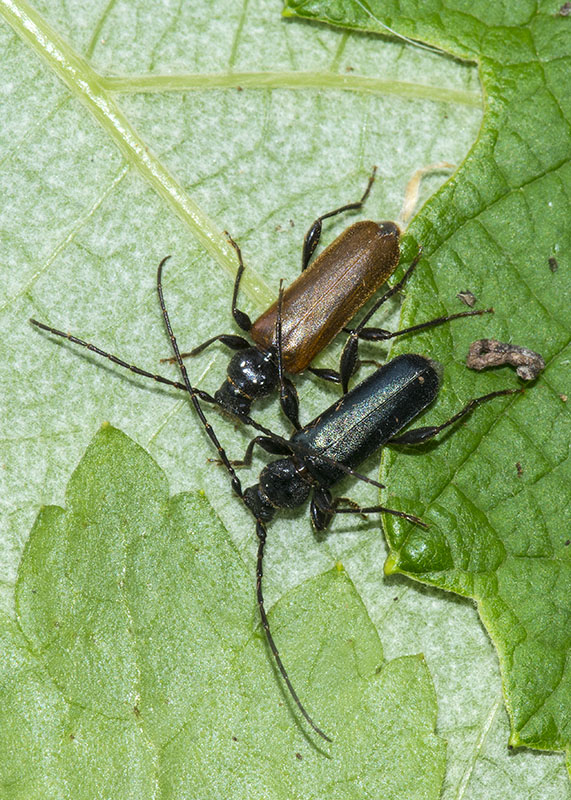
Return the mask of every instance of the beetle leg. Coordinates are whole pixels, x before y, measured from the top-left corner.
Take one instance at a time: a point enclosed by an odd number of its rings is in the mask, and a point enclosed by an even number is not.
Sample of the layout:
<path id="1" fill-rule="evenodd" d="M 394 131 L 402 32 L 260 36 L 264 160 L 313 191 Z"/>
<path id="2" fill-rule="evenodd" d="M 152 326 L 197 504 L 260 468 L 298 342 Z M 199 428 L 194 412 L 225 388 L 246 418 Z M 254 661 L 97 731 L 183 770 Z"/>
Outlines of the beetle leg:
<path id="1" fill-rule="evenodd" d="M 317 218 L 312 224 L 308 230 L 304 238 L 302 257 L 302 272 L 306 269 L 319 242 L 322 230 L 322 222 L 326 219 L 347 211 L 360 209 L 366 200 L 369 194 L 375 178 L 377 167 L 375 166 L 369 179 L 366 189 L 361 198 L 358 202 L 345 205 L 323 215 Z"/>
<path id="2" fill-rule="evenodd" d="M 243 261 L 240 247 L 226 230 L 225 234 L 229 242 L 236 252 L 238 257 L 239 265 L 234 285 L 232 300 L 232 314 L 236 322 L 241 329 L 247 332 L 252 328 L 252 323 L 248 314 L 237 308 L 237 299 L 240 283 L 245 267 Z"/>
<path id="3" fill-rule="evenodd" d="M 362 516 L 380 512 L 385 513 L 405 519 L 410 522 L 428 529 L 428 525 L 418 517 L 408 514 L 404 512 L 382 506 L 361 507 L 346 498 L 336 498 L 333 502 L 332 514 L 347 513 L 359 514 Z M 337 500 L 338 501 L 351 503 L 351 507 L 341 508 L 336 507 Z"/>
<path id="4" fill-rule="evenodd" d="M 493 313 L 494 309 L 490 308 L 481 310 L 462 312 L 446 316 L 442 316 L 395 332 L 391 332 L 383 329 L 375 328 L 365 328 L 356 332 L 359 338 L 368 341 L 383 341 L 407 334 L 444 324 L 456 319 L 464 317 L 477 316 L 489 313 Z"/>
<path id="5" fill-rule="evenodd" d="M 317 532 L 321 532 L 327 529 L 329 526 L 334 514 L 334 502 L 331 494 L 328 489 L 321 487 L 316 487 L 314 491 L 310 504 L 310 514 L 312 525 Z"/>
<path id="6" fill-rule="evenodd" d="M 247 332 L 251 329 L 252 323 L 248 315 L 244 312 L 237 308 L 237 297 L 242 276 L 245 268 L 240 248 L 227 231 L 224 231 L 229 242 L 236 251 L 238 257 L 239 265 L 235 280 L 232 299 L 232 314 L 235 321 L 241 329 Z M 250 347 L 250 343 L 242 337 L 230 334 L 221 334 L 207 340 L 189 352 L 185 352 L 180 354 L 181 359 L 191 356 L 196 356 L 214 342 L 220 341 L 232 350 L 238 350 Z M 176 359 L 174 356 L 166 359 L 161 359 L 161 363 L 176 363 Z"/>
<path id="7" fill-rule="evenodd" d="M 363 318 L 356 328 L 349 330 L 349 337 L 342 352 L 340 362 L 340 371 L 342 387 L 345 394 L 348 390 L 348 383 L 350 378 L 357 368 L 358 358 L 358 342 L 362 332 L 365 330 L 365 325 L 382 304 L 395 294 L 402 289 L 408 279 L 416 267 L 422 255 L 422 247 L 419 247 L 418 253 L 399 282 L 389 289 L 372 307 Z"/>
<path id="8" fill-rule="evenodd" d="M 357 368 L 358 358 L 358 335 L 356 331 L 350 335 L 343 349 L 340 360 L 340 374 L 343 393 L 347 393 L 349 380 Z"/>
<path id="9" fill-rule="evenodd" d="M 358 369 L 363 365 L 370 365 L 374 366 L 378 369 L 385 365 L 384 364 L 373 359 L 359 359 L 356 366 L 356 370 Z"/>
<path id="10" fill-rule="evenodd" d="M 318 368 L 308 367 L 307 370 L 317 377 L 330 382 L 337 383 L 341 383 L 341 377 L 339 372 L 334 370 Z"/>
<path id="11" fill-rule="evenodd" d="M 308 367 L 306 371 L 309 371 L 317 377 L 326 381 L 338 384 L 342 383 L 341 373 L 338 371 L 327 369 Z M 372 365 L 379 369 L 383 365 L 382 363 L 371 359 L 357 359 L 355 365 L 354 373 L 363 365 Z"/>
<path id="12" fill-rule="evenodd" d="M 244 457 L 240 460 L 234 460 L 230 462 L 233 467 L 237 467 L 250 466 L 252 461 L 253 448 L 257 445 L 267 452 L 273 455 L 291 455 L 291 450 L 273 439 L 265 436 L 257 436 L 250 441 L 245 452 Z M 221 465 L 223 462 L 219 459 L 209 458 L 208 461 Z"/>
<path id="13" fill-rule="evenodd" d="M 283 382 L 280 386 L 280 404 L 283 411 L 292 424 L 296 431 L 302 427 L 299 420 L 299 400 L 296 388 L 289 378 L 284 377 Z"/>
<path id="14" fill-rule="evenodd" d="M 366 515 L 363 513 L 361 508 L 358 503 L 349 498 L 337 496 L 333 501 L 333 505 L 335 509 L 336 509 L 343 504 L 346 504 L 347 508 L 354 509 L 355 513 L 359 513 L 362 518 L 366 520 Z"/>
<path id="15" fill-rule="evenodd" d="M 349 498 L 341 497 L 333 498 L 329 490 L 318 486 L 314 491 L 310 506 L 311 521 L 316 531 L 323 531 L 328 528 L 334 515 L 340 513 L 353 513 L 365 518 L 367 514 L 383 512 L 395 515 L 427 528 L 425 523 L 417 517 L 392 509 L 382 506 L 362 507 Z M 343 503 L 348 507 L 340 508 Z"/>
<path id="16" fill-rule="evenodd" d="M 388 444 L 405 444 L 410 445 L 421 444 L 432 438 L 445 429 L 469 414 L 479 405 L 500 396 L 522 393 L 524 389 L 507 389 L 494 392 L 471 400 L 457 413 L 448 420 L 440 425 L 436 426 L 428 426 L 413 429 L 399 436 L 389 440 Z"/>
<path id="17" fill-rule="evenodd" d="M 377 300 L 361 321 L 356 328 L 351 331 L 352 334 L 359 335 L 365 328 L 366 324 L 381 306 L 391 297 L 400 291 L 404 286 L 416 268 L 422 256 L 422 246 L 419 246 L 417 254 L 405 272 L 401 280 L 394 285 Z"/>
<path id="18" fill-rule="evenodd" d="M 240 336 L 232 334 L 220 334 L 209 339 L 199 345 L 191 351 L 180 353 L 181 358 L 192 357 L 196 356 L 216 341 L 219 341 L 232 350 L 240 350 L 249 348 L 251 345 L 246 339 Z M 173 355 L 173 357 L 161 359 L 160 363 L 176 363 L 176 359 Z"/>

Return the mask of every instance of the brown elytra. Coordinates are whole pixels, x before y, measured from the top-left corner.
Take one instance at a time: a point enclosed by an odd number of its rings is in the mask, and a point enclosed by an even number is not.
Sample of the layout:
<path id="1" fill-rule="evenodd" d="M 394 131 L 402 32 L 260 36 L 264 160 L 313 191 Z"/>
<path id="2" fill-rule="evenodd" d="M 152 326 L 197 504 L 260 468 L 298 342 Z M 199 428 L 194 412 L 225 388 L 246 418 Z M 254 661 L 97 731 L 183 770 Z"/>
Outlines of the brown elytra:
<path id="1" fill-rule="evenodd" d="M 315 356 L 343 329 L 355 314 L 392 274 L 398 265 L 400 254 L 399 248 L 400 230 L 394 222 L 361 221 L 352 225 L 338 236 L 283 293 L 282 306 L 282 349 L 284 370 L 296 374 L 307 368 Z M 263 351 L 275 346 L 277 301 L 254 322 L 250 332 L 253 341 Z"/>

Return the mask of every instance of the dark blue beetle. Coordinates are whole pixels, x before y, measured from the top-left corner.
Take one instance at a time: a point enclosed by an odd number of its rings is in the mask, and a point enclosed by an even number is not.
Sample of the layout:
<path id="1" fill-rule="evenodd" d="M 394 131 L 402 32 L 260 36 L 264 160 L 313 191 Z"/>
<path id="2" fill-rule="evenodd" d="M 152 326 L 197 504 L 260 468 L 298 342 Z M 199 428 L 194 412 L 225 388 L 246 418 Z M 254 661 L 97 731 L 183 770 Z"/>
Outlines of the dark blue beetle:
<path id="1" fill-rule="evenodd" d="M 425 523 L 415 516 L 379 505 L 363 508 L 347 498 L 333 498 L 329 489 L 344 475 L 353 474 L 379 487 L 378 483 L 355 473 L 355 467 L 384 444 L 419 444 L 431 438 L 469 413 L 478 405 L 499 396 L 511 394 L 520 390 L 502 390 L 471 400 L 463 409 L 441 425 L 418 428 L 397 435 L 437 397 L 442 371 L 437 363 L 421 355 L 407 354 L 395 358 L 338 400 L 309 424 L 299 428 L 289 441 L 277 436 L 244 414 L 240 414 L 239 418 L 266 434 L 252 439 L 242 463 L 249 463 L 254 445 L 258 444 L 269 452 L 285 457 L 271 463 L 261 471 L 259 483 L 243 491 L 238 476 L 203 412 L 199 400 L 219 405 L 216 399 L 191 385 L 171 327 L 162 292 L 161 276 L 166 258 L 159 265 L 157 285 L 162 312 L 183 382 L 179 383 L 144 370 L 69 334 L 33 320 L 35 326 L 82 346 L 137 374 L 187 392 L 202 423 L 230 475 L 233 489 L 255 516 L 258 541 L 256 576 L 257 599 L 262 625 L 279 670 L 293 699 L 304 717 L 314 730 L 326 740 L 331 740 L 315 723 L 301 702 L 290 680 L 273 639 L 265 610 L 262 588 L 264 550 L 267 534 L 265 525 L 279 508 L 293 508 L 302 504 L 311 496 L 311 518 L 316 529 L 325 530 L 335 514 L 385 512 L 426 527 Z M 362 333 L 369 313 L 352 333 L 346 351 L 348 364 L 354 361 L 356 340 Z M 477 312 L 464 313 L 429 321 L 397 333 L 412 332 Z M 385 298 L 401 287 L 414 268 L 417 258 L 400 282 L 386 294 Z M 374 329 L 371 338 L 392 338 L 394 334 Z"/>

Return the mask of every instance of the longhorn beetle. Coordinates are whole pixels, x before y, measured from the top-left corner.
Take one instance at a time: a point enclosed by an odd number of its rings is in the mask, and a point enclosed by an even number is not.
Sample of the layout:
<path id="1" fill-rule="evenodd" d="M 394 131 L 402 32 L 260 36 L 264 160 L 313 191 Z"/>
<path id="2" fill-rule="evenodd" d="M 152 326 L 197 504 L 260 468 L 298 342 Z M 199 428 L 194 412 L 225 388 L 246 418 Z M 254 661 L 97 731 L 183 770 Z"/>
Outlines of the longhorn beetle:
<path id="1" fill-rule="evenodd" d="M 261 471 L 259 483 L 243 491 L 238 477 L 201 410 L 196 391 L 191 385 L 168 316 L 162 290 L 162 261 L 158 268 L 157 287 L 161 308 L 175 357 L 189 395 L 231 477 L 233 489 L 255 517 L 258 542 L 256 588 L 259 612 L 268 643 L 289 692 L 303 716 L 316 733 L 328 742 L 332 740 L 315 722 L 303 705 L 292 684 L 273 638 L 265 609 L 262 586 L 264 549 L 267 536 L 266 524 L 279 508 L 294 508 L 304 503 L 312 493 L 311 516 L 317 530 L 325 530 L 336 513 L 369 514 L 379 512 L 389 513 L 425 527 L 425 523 L 415 516 L 382 506 L 362 507 L 347 498 L 332 498 L 329 489 L 345 474 L 383 445 L 388 443 L 413 445 L 427 441 L 474 410 L 478 405 L 498 397 L 518 393 L 519 389 L 500 390 L 471 400 L 458 412 L 442 424 L 410 430 L 400 436 L 395 436 L 433 401 L 439 392 L 442 370 L 436 362 L 416 354 L 408 354 L 395 358 L 353 389 L 310 423 L 297 431 L 287 443 L 280 437 L 256 437 L 249 445 L 243 463 L 248 463 L 255 443 L 272 453 L 282 453 L 287 457 L 271 463 Z M 279 333 L 282 295 L 280 288 L 277 315 L 277 343 L 281 345 Z"/>
<path id="2" fill-rule="evenodd" d="M 237 325 L 251 336 L 254 346 L 244 337 L 233 334 L 222 334 L 212 337 L 181 357 L 195 356 L 217 341 L 237 352 L 228 363 L 226 379 L 213 396 L 223 407 L 237 415 L 249 415 L 253 401 L 271 394 L 279 388 L 281 408 L 296 430 L 300 428 L 298 395 L 294 385 L 283 373 L 296 374 L 306 370 L 324 379 L 341 384 L 345 393 L 350 379 L 358 366 L 358 339 L 373 341 L 389 339 L 410 331 L 391 332 L 364 326 L 384 302 L 402 287 L 402 282 L 381 297 L 351 334 L 341 355 L 339 371 L 314 368 L 309 365 L 318 354 L 346 325 L 397 268 L 400 256 L 400 230 L 394 222 L 360 221 L 347 228 L 310 264 L 311 258 L 320 240 L 324 220 L 346 211 L 360 209 L 369 195 L 376 173 L 375 166 L 361 199 L 323 214 L 314 221 L 304 237 L 301 274 L 283 293 L 280 324 L 281 346 L 277 342 L 278 315 L 276 301 L 253 322 L 237 305 L 240 282 L 245 269 L 240 248 L 227 232 L 227 237 L 237 254 L 239 264 L 233 290 L 231 311 Z M 460 317 L 487 313 L 481 309 L 431 321 L 427 326 Z M 420 251 L 410 270 L 420 259 Z"/>
<path id="3" fill-rule="evenodd" d="M 176 382 L 146 371 L 69 334 L 32 320 L 35 326 L 76 343 L 135 373 L 187 392 L 198 415 L 230 476 L 233 490 L 255 516 L 258 541 L 256 577 L 257 602 L 263 629 L 279 670 L 294 701 L 309 724 L 324 740 L 331 741 L 308 713 L 295 691 L 273 639 L 265 609 L 262 586 L 264 549 L 267 536 L 266 525 L 278 508 L 290 508 L 302 504 L 312 493 L 311 516 L 317 530 L 325 530 L 335 514 L 385 512 L 425 527 L 421 519 L 404 512 L 382 506 L 362 507 L 345 498 L 332 498 L 329 490 L 344 474 L 352 474 L 382 489 L 381 484 L 357 473 L 354 468 L 365 458 L 386 443 L 417 444 L 427 440 L 465 416 L 481 403 L 519 390 L 502 390 L 471 400 L 463 409 L 441 425 L 417 429 L 396 437 L 401 430 L 430 404 L 438 394 L 441 370 L 436 363 L 422 356 L 411 354 L 397 358 L 382 367 L 310 423 L 297 431 L 289 441 L 279 437 L 244 414 L 239 418 L 264 433 L 249 444 L 243 464 L 249 462 L 255 443 L 273 454 L 288 456 L 268 465 L 261 473 L 259 483 L 244 491 L 234 468 L 205 415 L 198 400 L 219 405 L 219 401 L 191 384 L 171 326 L 162 291 L 162 273 L 166 258 L 158 265 L 157 288 L 163 317 L 183 382 Z M 280 287 L 276 317 L 276 338 L 279 358 L 281 347 L 280 329 L 283 294 Z M 471 316 L 470 311 L 462 314 L 430 321 L 407 329 L 411 332 L 461 316 Z M 418 262 L 416 258 L 401 280 L 389 293 L 400 289 Z"/>

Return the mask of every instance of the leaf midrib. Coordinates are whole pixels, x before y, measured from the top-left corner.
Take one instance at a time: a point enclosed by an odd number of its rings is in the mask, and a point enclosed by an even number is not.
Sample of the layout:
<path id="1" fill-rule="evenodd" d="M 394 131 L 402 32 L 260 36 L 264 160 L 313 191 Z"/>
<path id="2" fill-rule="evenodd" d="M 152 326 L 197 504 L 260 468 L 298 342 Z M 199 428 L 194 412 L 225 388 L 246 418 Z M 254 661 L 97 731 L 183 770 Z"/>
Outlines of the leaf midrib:
<path id="1" fill-rule="evenodd" d="M 237 268 L 236 258 L 223 233 L 192 199 L 159 159 L 150 150 L 134 129 L 113 97 L 115 93 L 129 94 L 146 92 L 185 91 L 196 89 L 236 88 L 279 89 L 322 89 L 354 91 L 363 93 L 398 96 L 405 99 L 422 99 L 471 106 L 481 105 L 481 95 L 475 92 L 348 74 L 337 74 L 331 71 L 262 71 L 172 75 L 102 76 L 50 26 L 46 20 L 24 0 L 0 0 L 0 13 L 16 32 L 44 61 L 89 111 L 122 152 L 129 166 L 135 167 L 146 182 L 152 186 L 224 271 L 233 278 Z M 242 288 L 259 309 L 267 307 L 273 299 L 273 292 L 255 271 L 249 268 L 242 281 Z"/>

